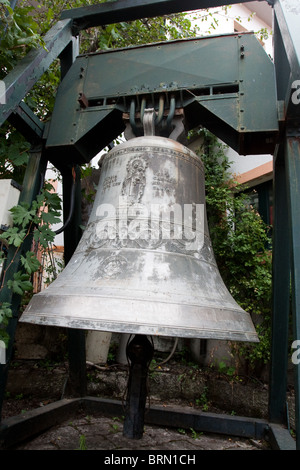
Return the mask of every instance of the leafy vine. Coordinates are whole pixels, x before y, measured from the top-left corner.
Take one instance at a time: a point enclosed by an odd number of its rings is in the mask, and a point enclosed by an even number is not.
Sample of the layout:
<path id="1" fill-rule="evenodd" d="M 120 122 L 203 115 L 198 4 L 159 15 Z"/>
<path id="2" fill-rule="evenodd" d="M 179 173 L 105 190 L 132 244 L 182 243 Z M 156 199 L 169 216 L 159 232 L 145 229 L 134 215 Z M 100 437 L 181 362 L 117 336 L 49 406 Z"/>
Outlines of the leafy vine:
<path id="1" fill-rule="evenodd" d="M 39 250 L 41 257 L 51 251 L 51 246 L 55 237 L 55 233 L 51 227 L 60 221 L 61 204 L 61 200 L 57 193 L 53 191 L 52 183 L 46 182 L 43 189 L 30 206 L 26 203 L 21 203 L 13 207 L 10 211 L 12 215 L 13 225 L 0 235 L 0 243 L 4 246 L 8 245 L 15 248 L 14 254 L 9 261 L 4 250 L 0 250 L 0 263 L 3 267 L 1 275 L 0 294 L 5 285 L 14 293 L 22 297 L 33 290 L 33 274 L 40 269 L 41 263 L 37 256 Z M 11 305 L 7 302 L 0 303 L 0 339 L 7 346 L 9 338 L 6 328 L 12 315 Z M 27 238 L 32 236 L 32 250 L 22 253 L 22 247 Z M 11 276 L 10 269 L 14 263 L 18 255 L 20 255 L 20 269 Z"/>

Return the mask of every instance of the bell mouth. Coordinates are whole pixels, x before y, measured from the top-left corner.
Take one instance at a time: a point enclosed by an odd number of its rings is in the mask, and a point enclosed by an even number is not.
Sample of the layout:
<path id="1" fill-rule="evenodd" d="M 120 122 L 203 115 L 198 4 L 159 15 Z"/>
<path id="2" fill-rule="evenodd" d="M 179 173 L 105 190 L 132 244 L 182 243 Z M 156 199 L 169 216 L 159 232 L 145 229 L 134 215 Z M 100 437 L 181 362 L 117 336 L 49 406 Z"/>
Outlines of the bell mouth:
<path id="1" fill-rule="evenodd" d="M 142 300 L 110 298 L 97 296 L 57 295 L 50 294 L 42 297 L 36 294 L 20 319 L 21 322 L 70 328 L 110 332 L 188 338 L 212 339 L 247 342 L 259 342 L 257 335 L 250 318 L 243 310 L 225 309 L 191 305 L 181 305 L 173 303 L 152 302 L 148 303 Z M 189 321 L 183 321 L 186 317 Z"/>

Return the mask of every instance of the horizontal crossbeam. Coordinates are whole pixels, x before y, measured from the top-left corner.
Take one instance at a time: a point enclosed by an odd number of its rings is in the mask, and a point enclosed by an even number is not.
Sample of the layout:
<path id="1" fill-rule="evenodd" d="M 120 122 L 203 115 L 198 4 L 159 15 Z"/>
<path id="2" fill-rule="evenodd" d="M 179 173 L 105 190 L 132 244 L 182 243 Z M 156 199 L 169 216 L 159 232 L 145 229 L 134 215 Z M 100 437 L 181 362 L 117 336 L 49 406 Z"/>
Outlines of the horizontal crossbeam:
<path id="1" fill-rule="evenodd" d="M 74 26 L 77 31 L 91 27 L 99 26 L 107 24 L 116 23 L 123 21 L 132 21 L 137 19 L 162 16 L 167 14 L 171 14 L 221 6 L 226 5 L 240 3 L 244 3 L 248 0 L 230 0 L 230 2 L 225 0 L 188 0 L 184 1 L 180 0 L 119 0 L 117 1 L 104 3 L 62 11 L 61 19 L 71 18 L 74 22 Z M 273 3 L 269 0 L 269 4 Z"/>

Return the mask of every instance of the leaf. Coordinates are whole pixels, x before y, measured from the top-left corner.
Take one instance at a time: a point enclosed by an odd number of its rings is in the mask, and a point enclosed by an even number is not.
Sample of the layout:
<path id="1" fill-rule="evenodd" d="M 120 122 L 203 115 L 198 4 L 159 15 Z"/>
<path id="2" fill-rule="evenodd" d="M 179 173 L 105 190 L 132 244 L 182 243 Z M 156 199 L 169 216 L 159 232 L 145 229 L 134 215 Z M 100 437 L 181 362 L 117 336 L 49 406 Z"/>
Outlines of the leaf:
<path id="1" fill-rule="evenodd" d="M 10 209 L 10 213 L 11 212 L 13 216 L 13 220 L 14 224 L 21 225 L 23 228 L 27 227 L 29 223 L 33 220 L 37 212 L 33 209 L 29 210 L 29 205 L 26 203 L 22 203 Z"/>
<path id="2" fill-rule="evenodd" d="M 47 224 L 55 224 L 59 222 L 60 222 L 60 218 L 59 213 L 55 212 L 47 212 L 43 211 L 41 215 L 42 221 Z"/>
<path id="3" fill-rule="evenodd" d="M 29 279 L 29 275 L 27 274 L 23 274 L 20 272 L 14 273 L 13 280 L 8 280 L 7 283 L 8 288 L 12 290 L 15 294 L 23 295 L 24 292 L 32 290 L 33 286 Z"/>
<path id="4" fill-rule="evenodd" d="M 25 258 L 22 254 L 21 258 L 21 262 L 28 274 L 31 274 L 39 269 L 40 265 L 40 263 L 33 252 L 27 252 Z"/>
<path id="5" fill-rule="evenodd" d="M 0 324 L 3 324 L 5 327 L 8 323 L 8 319 L 12 317 L 12 311 L 8 302 L 3 302 L 1 306 L 0 307 Z"/>
<path id="6" fill-rule="evenodd" d="M 24 146 L 24 143 L 16 142 L 15 142 L 9 146 L 7 150 L 7 158 L 12 161 L 12 163 L 16 166 L 20 166 L 26 164 L 28 160 L 28 155 L 27 150 L 29 150 L 29 146 Z"/>
<path id="7" fill-rule="evenodd" d="M 53 18 L 54 14 L 53 10 L 51 9 L 53 8 L 48 8 L 47 17 L 47 21 L 51 20 Z"/>
<path id="8" fill-rule="evenodd" d="M 0 328 L 0 341 L 3 341 L 6 347 L 8 347 L 8 345 L 10 337 L 8 333 L 3 329 Z"/>
<path id="9" fill-rule="evenodd" d="M 26 235 L 26 231 L 22 230 L 20 231 L 18 227 L 14 227 L 10 228 L 5 232 L 0 235 L 0 240 L 6 239 L 9 245 L 13 245 L 16 247 L 20 247 L 23 242 Z"/>
<path id="10" fill-rule="evenodd" d="M 47 225 L 42 225 L 35 231 L 33 237 L 35 241 L 40 243 L 43 248 L 47 248 L 49 242 L 53 242 L 55 237 L 55 232 L 50 229 Z"/>
<path id="11" fill-rule="evenodd" d="M 47 205 L 51 207 L 52 210 L 60 210 L 61 206 L 61 200 L 57 193 L 53 192 L 45 191 L 44 193 L 44 197 Z"/>

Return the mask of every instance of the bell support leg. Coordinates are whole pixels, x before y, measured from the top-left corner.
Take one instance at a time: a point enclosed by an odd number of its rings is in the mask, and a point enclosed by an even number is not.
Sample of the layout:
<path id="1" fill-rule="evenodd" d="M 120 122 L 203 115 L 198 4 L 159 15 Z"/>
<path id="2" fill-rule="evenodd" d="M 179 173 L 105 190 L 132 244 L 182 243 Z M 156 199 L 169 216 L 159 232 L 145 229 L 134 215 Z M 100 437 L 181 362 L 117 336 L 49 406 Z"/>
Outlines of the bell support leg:
<path id="1" fill-rule="evenodd" d="M 287 170 L 288 192 L 289 223 L 291 254 L 291 272 L 293 331 L 293 339 L 299 341 L 300 339 L 300 135 L 295 136 L 288 136 L 286 140 L 286 146 L 285 153 Z M 300 362 L 299 360 L 294 363 L 295 377 L 294 375 L 295 393 L 295 412 L 296 434 L 296 448 L 300 451 L 300 398 L 299 394 L 300 390 Z"/>
<path id="2" fill-rule="evenodd" d="M 273 235 L 273 282 L 272 305 L 272 328 L 271 351 L 270 377 L 269 396 L 269 422 L 287 425 L 287 410 L 286 403 L 287 381 L 288 351 L 288 336 L 290 301 L 290 247 L 289 243 L 287 189 L 286 172 L 284 156 L 284 145 L 279 145 L 274 156 L 273 175 L 273 200 L 274 212 Z"/>
<path id="3" fill-rule="evenodd" d="M 76 165 L 73 167 L 68 167 L 63 170 L 63 180 L 64 224 L 69 220 L 64 231 L 64 253 L 65 265 L 69 262 L 78 244 L 82 234 L 81 225 L 81 192 L 80 167 Z M 68 379 L 67 393 L 73 396 L 78 397 L 86 395 L 86 362 L 85 339 L 85 331 L 72 328 L 68 330 L 69 381 Z"/>

